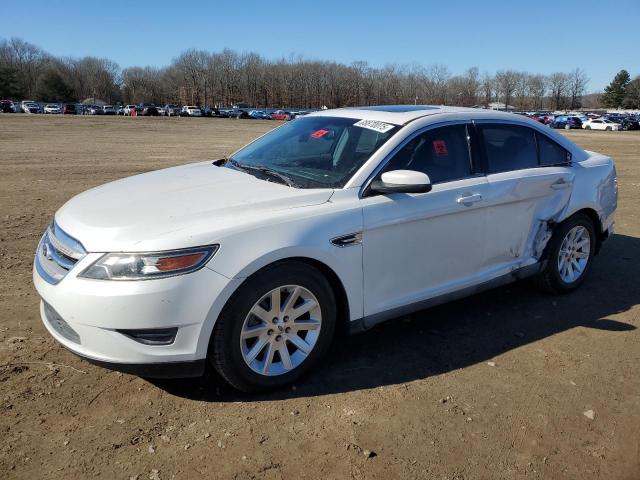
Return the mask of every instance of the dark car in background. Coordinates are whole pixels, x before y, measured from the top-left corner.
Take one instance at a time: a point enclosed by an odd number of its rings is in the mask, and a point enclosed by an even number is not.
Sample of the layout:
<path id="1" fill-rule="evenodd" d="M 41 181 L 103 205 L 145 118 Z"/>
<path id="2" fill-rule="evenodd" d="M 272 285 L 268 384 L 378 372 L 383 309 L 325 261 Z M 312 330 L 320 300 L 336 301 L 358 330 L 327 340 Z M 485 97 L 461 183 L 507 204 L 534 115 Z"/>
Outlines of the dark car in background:
<path id="1" fill-rule="evenodd" d="M 561 115 L 556 117 L 550 124 L 551 128 L 558 129 L 582 129 L 582 122 L 579 118 L 574 116 Z"/>
<path id="2" fill-rule="evenodd" d="M 604 117 L 606 119 L 621 125 L 620 130 L 630 131 L 633 130 L 640 130 L 640 125 L 638 121 L 635 117 L 629 116 L 613 115 L 609 115 Z"/>
<path id="3" fill-rule="evenodd" d="M 5 113 L 15 113 L 15 109 L 13 101 L 9 100 L 0 100 L 0 112 Z"/>
<path id="4" fill-rule="evenodd" d="M 146 103 L 140 103 L 137 108 L 139 115 L 144 116 L 158 116 L 160 115 L 157 108 L 154 104 Z"/>
<path id="5" fill-rule="evenodd" d="M 164 113 L 164 115 L 169 116 L 179 116 L 181 111 L 181 107 L 177 105 L 173 104 L 167 104 L 163 107 Z"/>
<path id="6" fill-rule="evenodd" d="M 63 115 L 68 114 L 74 115 L 77 114 L 77 110 L 75 105 L 73 104 L 65 104 L 64 106 L 63 104 L 62 113 Z"/>

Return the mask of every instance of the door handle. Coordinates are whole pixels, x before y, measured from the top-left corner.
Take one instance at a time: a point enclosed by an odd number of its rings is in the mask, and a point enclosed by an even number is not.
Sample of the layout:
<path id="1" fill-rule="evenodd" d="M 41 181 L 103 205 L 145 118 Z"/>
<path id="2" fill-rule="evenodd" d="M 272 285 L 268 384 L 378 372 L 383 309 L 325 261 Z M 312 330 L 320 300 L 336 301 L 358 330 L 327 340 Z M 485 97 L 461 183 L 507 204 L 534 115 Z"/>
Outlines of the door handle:
<path id="1" fill-rule="evenodd" d="M 565 180 L 564 178 L 561 178 L 556 181 L 550 185 L 550 188 L 556 190 L 567 188 L 571 186 L 572 182 L 570 181 Z"/>
<path id="2" fill-rule="evenodd" d="M 466 206 L 470 206 L 472 204 L 482 200 L 482 195 L 480 194 L 468 194 L 470 195 L 465 195 L 457 198 L 457 202 L 458 204 L 462 204 Z"/>

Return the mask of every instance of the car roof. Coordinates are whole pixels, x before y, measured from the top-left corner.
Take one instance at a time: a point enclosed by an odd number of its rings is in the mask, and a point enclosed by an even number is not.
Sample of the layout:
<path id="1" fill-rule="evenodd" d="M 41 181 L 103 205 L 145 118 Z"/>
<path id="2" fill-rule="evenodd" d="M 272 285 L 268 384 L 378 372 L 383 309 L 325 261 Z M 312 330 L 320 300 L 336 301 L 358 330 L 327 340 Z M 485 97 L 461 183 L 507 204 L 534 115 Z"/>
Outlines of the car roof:
<path id="1" fill-rule="evenodd" d="M 383 105 L 381 106 L 351 107 L 325 110 L 309 113 L 307 117 L 316 116 L 329 116 L 370 120 L 385 122 L 397 125 L 403 125 L 419 118 L 441 114 L 460 114 L 461 116 L 472 113 L 476 115 L 480 113 L 488 119 L 509 119 L 513 118 L 513 113 L 484 109 L 463 107 L 421 105 Z"/>

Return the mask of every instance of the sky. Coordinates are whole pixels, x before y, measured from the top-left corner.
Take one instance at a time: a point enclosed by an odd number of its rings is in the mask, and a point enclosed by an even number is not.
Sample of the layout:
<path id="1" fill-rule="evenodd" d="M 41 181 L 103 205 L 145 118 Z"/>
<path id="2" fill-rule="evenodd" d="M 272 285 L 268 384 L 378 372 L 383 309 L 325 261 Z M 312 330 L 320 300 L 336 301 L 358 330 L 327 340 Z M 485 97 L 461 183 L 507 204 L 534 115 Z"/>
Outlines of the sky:
<path id="1" fill-rule="evenodd" d="M 192 48 L 214 51 L 230 48 L 239 52 L 256 52 L 269 59 L 286 58 L 293 54 L 316 60 L 327 60 L 345 63 L 363 60 L 376 67 L 391 63 L 404 64 L 445 64 L 454 75 L 474 66 L 491 73 L 501 69 L 513 69 L 546 74 L 581 67 L 590 78 L 587 91 L 601 91 L 621 68 L 627 69 L 633 77 L 640 73 L 640 0 L 613 2 L 598 0 L 423 0 L 315 0 L 243 0 L 175 1 L 119 0 L 3 0 L 0 38 L 19 37 L 57 56 L 93 56 L 110 58 L 122 66 L 166 66 L 183 51 Z"/>

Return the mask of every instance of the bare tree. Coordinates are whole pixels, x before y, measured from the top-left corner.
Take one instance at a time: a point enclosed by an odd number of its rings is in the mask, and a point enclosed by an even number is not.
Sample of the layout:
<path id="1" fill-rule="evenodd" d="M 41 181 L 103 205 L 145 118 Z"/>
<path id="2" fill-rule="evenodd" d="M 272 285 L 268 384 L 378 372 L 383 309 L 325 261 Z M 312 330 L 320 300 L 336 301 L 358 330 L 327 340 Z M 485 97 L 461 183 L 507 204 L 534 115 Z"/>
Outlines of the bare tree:
<path id="1" fill-rule="evenodd" d="M 519 72 L 511 70 L 501 70 L 497 72 L 495 77 L 496 89 L 498 96 L 502 98 L 506 109 L 508 109 L 512 100 L 513 95 L 518 83 L 520 76 Z"/>
<path id="2" fill-rule="evenodd" d="M 569 73 L 568 86 L 570 98 L 570 109 L 581 108 L 581 98 L 585 91 L 589 80 L 585 72 L 581 68 L 577 68 Z"/>
<path id="3" fill-rule="evenodd" d="M 560 72 L 552 73 L 548 78 L 548 83 L 552 101 L 552 105 L 557 111 L 566 107 L 566 98 L 570 82 L 570 78 L 568 74 Z"/>

